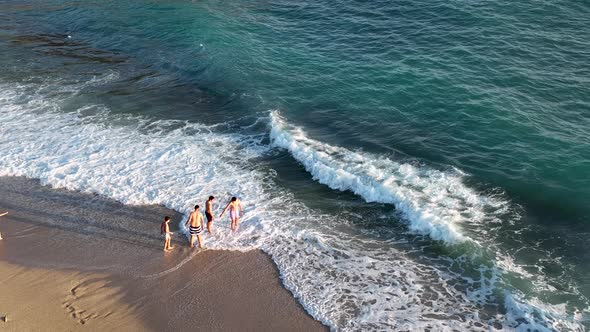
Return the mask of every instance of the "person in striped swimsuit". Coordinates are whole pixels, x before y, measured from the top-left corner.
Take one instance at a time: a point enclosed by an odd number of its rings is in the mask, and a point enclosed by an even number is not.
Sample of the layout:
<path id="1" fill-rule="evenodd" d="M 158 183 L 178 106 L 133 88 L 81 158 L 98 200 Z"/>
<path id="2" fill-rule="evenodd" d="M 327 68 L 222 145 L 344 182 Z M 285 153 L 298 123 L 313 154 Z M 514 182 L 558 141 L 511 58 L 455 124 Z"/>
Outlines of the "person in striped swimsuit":
<path id="1" fill-rule="evenodd" d="M 190 215 L 187 221 L 184 226 L 189 228 L 190 239 L 189 242 L 191 248 L 194 248 L 194 244 L 195 236 L 198 240 L 199 248 L 203 248 L 202 245 L 202 240 L 200 235 L 203 230 L 203 223 L 204 225 L 203 217 L 199 210 L 199 205 L 195 205 L 195 209 Z"/>

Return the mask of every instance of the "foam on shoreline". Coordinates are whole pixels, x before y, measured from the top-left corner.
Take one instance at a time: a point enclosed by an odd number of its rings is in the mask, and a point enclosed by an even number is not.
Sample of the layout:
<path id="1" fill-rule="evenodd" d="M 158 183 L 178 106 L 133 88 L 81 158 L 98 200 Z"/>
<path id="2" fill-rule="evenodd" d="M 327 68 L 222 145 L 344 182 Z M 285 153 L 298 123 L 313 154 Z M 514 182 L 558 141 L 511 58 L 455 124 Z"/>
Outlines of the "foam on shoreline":
<path id="1" fill-rule="evenodd" d="M 410 230 L 449 244 L 464 242 L 467 237 L 460 231 L 463 223 L 480 221 L 490 217 L 484 209 L 501 208 L 502 203 L 477 195 L 461 183 L 460 176 L 400 163 L 381 157 L 358 153 L 312 140 L 299 129 L 288 124 L 275 113 L 271 115 L 271 136 L 274 146 L 263 145 L 263 137 L 218 133 L 215 128 L 196 123 L 114 115 L 103 105 L 86 105 L 71 113 L 60 110 L 62 100 L 44 95 L 43 91 L 34 87 L 0 84 L 0 150 L 6 158 L 0 159 L 0 175 L 37 178 L 45 185 L 101 195 L 131 205 L 159 204 L 178 211 L 190 211 L 195 203 L 203 203 L 211 193 L 218 197 L 215 209 L 219 209 L 230 196 L 239 196 L 246 207 L 246 213 L 239 232 L 232 236 L 221 222 L 218 226 L 218 236 L 207 240 L 207 247 L 215 249 L 247 250 L 258 247 L 269 254 L 278 266 L 283 283 L 315 318 L 337 330 L 406 328 L 450 330 L 455 329 L 486 330 L 481 327 L 496 322 L 510 326 L 527 327 L 529 322 L 542 325 L 546 319 L 537 315 L 480 317 L 481 305 L 492 299 L 499 286 L 485 274 L 469 280 L 440 266 L 416 261 L 401 250 L 339 230 L 342 225 L 335 216 L 317 214 L 273 183 L 272 172 L 257 167 L 256 160 L 276 147 L 286 148 L 319 181 L 335 189 L 352 191 L 367 200 L 394 204 L 408 222 Z M 460 314 L 462 319 L 451 319 Z"/>
<path id="2" fill-rule="evenodd" d="M 0 183 L 3 193 L 0 197 L 0 205 L 11 212 L 3 218 L 0 226 L 6 237 L 1 243 L 0 277 L 3 281 L 2 300 L 0 304 L 0 317 L 8 315 L 8 322 L 0 322 L 0 329 L 11 331 L 38 330 L 57 330 L 61 331 L 96 330 L 152 331 L 175 330 L 299 330 L 326 331 L 325 327 L 305 313 L 302 307 L 280 283 L 277 270 L 271 259 L 259 250 L 244 252 L 188 249 L 186 240 L 177 235 L 173 236 L 174 251 L 162 253 L 162 239 L 159 235 L 159 223 L 163 215 L 169 215 L 176 221 L 182 216 L 161 206 L 130 206 L 99 196 L 40 186 L 39 181 L 18 177 L 0 177 Z"/>

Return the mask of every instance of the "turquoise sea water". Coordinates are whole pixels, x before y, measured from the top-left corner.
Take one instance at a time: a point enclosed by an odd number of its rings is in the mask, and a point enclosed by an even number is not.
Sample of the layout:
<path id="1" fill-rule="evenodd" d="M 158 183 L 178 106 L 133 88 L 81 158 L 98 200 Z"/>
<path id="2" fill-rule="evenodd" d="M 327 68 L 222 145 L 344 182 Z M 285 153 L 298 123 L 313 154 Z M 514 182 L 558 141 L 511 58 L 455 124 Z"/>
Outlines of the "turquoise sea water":
<path id="1" fill-rule="evenodd" d="M 146 135 L 144 146 L 164 150 L 158 157 L 176 149 L 196 149 L 197 160 L 211 167 L 159 178 L 172 186 L 183 184 L 185 174 L 216 185 L 196 185 L 192 193 L 204 196 L 220 187 L 225 171 L 235 175 L 228 190 L 246 197 L 256 188 L 269 197 L 282 199 L 289 207 L 267 205 L 250 200 L 252 225 L 260 225 L 260 242 L 220 240 L 219 247 L 243 248 L 257 246 L 270 253 L 280 267 L 286 284 L 314 316 L 337 330 L 408 328 L 459 329 L 585 330 L 590 319 L 590 203 L 590 5 L 584 2 L 396 1 L 281 1 L 217 2 L 213 1 L 13 2 L 0 2 L 0 53 L 3 132 L 0 151 L 20 162 L 0 164 L 1 174 L 35 176 L 53 185 L 101 193 L 131 203 L 158 203 L 181 209 L 183 204 L 161 196 L 164 190 L 155 185 L 127 188 L 120 193 L 91 185 L 103 178 L 131 176 L 137 182 L 152 177 L 134 134 Z M 138 149 L 125 151 L 125 158 L 144 162 L 109 172 L 89 156 L 99 150 L 110 157 L 121 144 Z M 60 123 L 39 135 L 54 144 L 40 147 L 30 135 L 19 136 L 15 128 L 36 132 L 35 118 Z M 282 218 L 301 229 L 278 234 L 279 225 L 265 224 L 280 211 L 289 212 Z M 412 272 L 420 285 L 440 285 L 396 293 Z M 326 274 L 306 288 L 296 282 L 321 270 Z M 304 247 L 314 252 L 308 262 L 296 263 L 293 256 Z M 271 244 L 285 238 L 295 238 L 284 252 L 274 251 Z M 244 162 L 218 172 L 217 165 L 231 160 L 242 157 Z M 101 128 L 93 138 L 84 137 L 88 123 Z M 313 294 L 321 294 L 334 302 L 329 309 Z M 96 137 L 106 137 L 101 146 L 86 150 Z M 381 277 L 359 284 L 355 278 L 370 278 L 369 269 Z M 416 300 L 396 307 L 403 295 Z M 156 141 L 172 144 L 164 147 L 149 145 Z M 380 297 L 397 293 L 381 304 Z"/>

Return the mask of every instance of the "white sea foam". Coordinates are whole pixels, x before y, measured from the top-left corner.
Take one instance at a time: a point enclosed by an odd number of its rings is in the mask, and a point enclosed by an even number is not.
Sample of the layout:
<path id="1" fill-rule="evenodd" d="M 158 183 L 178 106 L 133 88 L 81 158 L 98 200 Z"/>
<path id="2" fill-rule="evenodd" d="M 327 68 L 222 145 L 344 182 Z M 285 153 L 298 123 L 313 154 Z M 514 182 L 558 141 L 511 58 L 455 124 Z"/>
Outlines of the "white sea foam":
<path id="1" fill-rule="evenodd" d="M 524 302 L 510 297 L 507 316 L 486 316 L 480 313 L 482 305 L 491 299 L 498 275 L 482 275 L 469 280 L 435 265 L 417 261 L 389 243 L 350 235 L 334 216 L 317 214 L 274 184 L 271 171 L 256 166 L 256 160 L 272 148 L 261 143 L 261 137 L 217 133 L 214 127 L 176 121 L 155 121 L 143 118 L 111 115 L 107 107 L 100 105 L 87 105 L 74 112 L 60 111 L 62 94 L 46 96 L 50 88 L 37 89 L 0 84 L 0 175 L 21 176 L 40 179 L 44 184 L 103 195 L 128 204 L 160 204 L 184 212 L 190 211 L 193 204 L 202 203 L 210 193 L 218 197 L 217 209 L 231 196 L 239 196 L 247 209 L 239 233 L 230 236 L 226 221 L 218 222 L 216 237 L 205 237 L 207 247 L 240 250 L 259 248 L 269 253 L 279 268 L 283 282 L 314 317 L 336 330 L 381 330 L 396 329 L 450 331 L 454 329 L 484 331 L 494 322 L 506 327 L 551 322 L 555 315 L 548 312 L 545 320 L 529 319 Z M 464 186 L 458 176 L 396 163 L 386 159 L 328 146 L 312 140 L 273 113 L 271 134 L 275 144 L 289 149 L 319 181 L 337 189 L 355 191 L 369 201 L 394 203 L 408 220 L 412 230 L 451 243 L 465 239 L 459 228 L 466 218 L 479 215 L 487 202 Z M 101 84 L 99 78 L 91 84 Z"/>
<path id="2" fill-rule="evenodd" d="M 410 231 L 429 236 L 434 239 L 450 243 L 458 243 L 470 239 L 461 232 L 461 224 L 482 222 L 487 214 L 483 210 L 497 210 L 506 203 L 479 195 L 462 183 L 462 172 L 443 172 L 425 167 L 417 167 L 407 163 L 402 163 L 383 157 L 334 146 L 309 138 L 301 128 L 290 125 L 275 110 L 271 115 L 271 138 L 274 145 L 288 150 L 306 169 L 319 182 L 337 190 L 349 190 L 362 197 L 368 202 L 377 202 L 394 204 L 408 222 Z"/>
<path id="3" fill-rule="evenodd" d="M 506 327 L 520 332 L 538 331 L 541 332 L 564 331 L 584 332 L 584 328 L 580 323 L 576 321 L 574 316 L 567 313 L 565 304 L 553 305 L 547 305 L 535 298 L 525 301 L 510 293 L 505 295 L 506 319 L 509 322 Z"/>
<path id="4" fill-rule="evenodd" d="M 219 197 L 219 203 L 233 195 L 240 196 L 246 205 L 255 208 L 251 201 L 261 194 L 264 182 L 255 180 L 263 174 L 252 173 L 244 166 L 248 160 L 256 157 L 269 148 L 259 144 L 257 138 L 234 135 L 220 135 L 212 133 L 211 128 L 203 125 L 174 121 L 149 121 L 145 119 L 110 115 L 108 109 L 101 105 L 87 105 L 72 113 L 59 112 L 59 104 L 52 100 L 29 98 L 27 86 L 20 89 L 5 87 L 0 97 L 2 122 L 1 150 L 4 157 L 0 162 L 0 175 L 23 176 L 40 179 L 43 184 L 80 191 L 100 194 L 128 204 L 161 204 L 179 211 L 187 211 L 196 203 L 203 203 L 210 193 Z M 250 236 L 232 238 L 237 246 L 257 246 Z M 248 239 L 250 244 L 242 243 L 242 239 Z"/>

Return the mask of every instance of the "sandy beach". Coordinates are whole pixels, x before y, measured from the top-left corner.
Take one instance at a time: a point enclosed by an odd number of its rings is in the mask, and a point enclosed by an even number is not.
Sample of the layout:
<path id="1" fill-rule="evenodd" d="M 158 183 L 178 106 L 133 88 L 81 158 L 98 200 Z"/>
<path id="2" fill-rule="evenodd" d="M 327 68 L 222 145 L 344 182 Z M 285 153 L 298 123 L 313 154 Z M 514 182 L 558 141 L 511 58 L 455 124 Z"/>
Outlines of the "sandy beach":
<path id="1" fill-rule="evenodd" d="M 160 220 L 165 215 L 170 215 L 176 227 L 181 214 L 158 206 L 128 206 L 97 196 L 41 186 L 38 181 L 17 177 L 0 177 L 0 207 L 10 214 L 1 218 L 0 227 L 4 240 L 0 241 L 0 323 L 2 331 L 74 331 L 78 330 L 175 331 L 203 330 L 216 331 L 267 331 L 271 330 L 310 331 L 326 330 L 325 326 L 313 319 L 281 284 L 277 270 L 270 258 L 261 251 L 238 252 L 188 249 L 185 238 L 177 233 L 173 240 L 174 251 L 164 255 L 161 247 L 163 242 L 158 233 Z"/>

